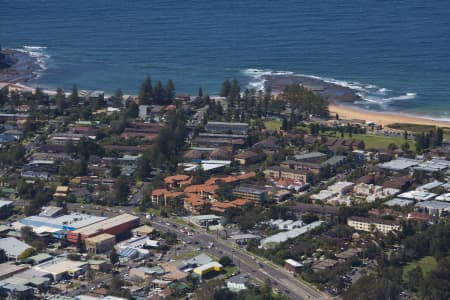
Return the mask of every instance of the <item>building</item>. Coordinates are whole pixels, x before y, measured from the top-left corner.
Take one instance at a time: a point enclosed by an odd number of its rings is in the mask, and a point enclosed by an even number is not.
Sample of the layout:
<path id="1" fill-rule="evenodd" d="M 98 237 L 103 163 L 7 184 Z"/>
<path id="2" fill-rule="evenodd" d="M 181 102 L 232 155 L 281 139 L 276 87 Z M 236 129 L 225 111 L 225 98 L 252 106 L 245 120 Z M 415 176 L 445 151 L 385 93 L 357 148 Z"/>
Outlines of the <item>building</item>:
<path id="1" fill-rule="evenodd" d="M 33 268 L 39 271 L 46 273 L 50 275 L 54 281 L 59 281 L 63 279 L 72 277 L 73 278 L 83 274 L 87 271 L 88 266 L 88 262 L 84 261 L 74 261 L 63 258 L 64 259 L 55 259 L 36 266 Z"/>
<path id="2" fill-rule="evenodd" d="M 419 210 L 424 212 L 430 215 L 439 216 L 441 216 L 450 212 L 450 203 L 440 201 L 433 200 L 429 201 L 426 201 L 420 202 L 415 205 Z"/>
<path id="3" fill-rule="evenodd" d="M 29 256 L 33 253 L 34 249 L 29 245 L 13 237 L 6 237 L 8 238 L 4 238 L 0 239 L 0 249 L 4 250 L 7 257 L 12 260 L 16 260 L 17 261 L 25 258 Z"/>
<path id="4" fill-rule="evenodd" d="M 327 155 L 323 153 L 319 152 L 307 152 L 309 153 L 304 153 L 296 155 L 294 155 L 295 160 L 300 161 L 312 162 L 319 163 L 325 160 L 326 160 Z"/>
<path id="5" fill-rule="evenodd" d="M 285 262 L 285 266 L 284 264 L 285 269 L 289 271 L 290 272 L 294 273 L 298 273 L 303 265 L 300 263 L 292 259 L 286 259 Z"/>
<path id="6" fill-rule="evenodd" d="M 256 204 L 261 204 L 267 201 L 267 191 L 263 188 L 262 188 L 255 186 L 248 186 L 240 185 L 233 189 L 233 195 L 243 199 L 251 201 L 255 203 Z"/>
<path id="7" fill-rule="evenodd" d="M 4 200 L 0 200 L 0 219 L 4 219 L 9 217 L 12 213 L 13 209 L 13 203 L 12 201 Z"/>
<path id="8" fill-rule="evenodd" d="M 436 194 L 424 191 L 414 190 L 413 191 L 409 191 L 398 195 L 399 198 L 407 199 L 411 200 L 420 201 L 427 201 L 432 199 L 436 197 L 438 195 Z"/>
<path id="9" fill-rule="evenodd" d="M 243 151 L 238 154 L 234 156 L 234 160 L 240 165 L 249 165 L 261 161 L 265 158 L 265 154 L 261 153 L 259 153 L 249 150 L 245 151 Z"/>
<path id="10" fill-rule="evenodd" d="M 378 231 L 384 234 L 388 233 L 395 230 L 400 230 L 400 222 L 396 221 L 378 218 L 372 218 L 358 217 L 354 216 L 347 219 L 347 225 L 357 230 L 369 232 Z"/>
<path id="11" fill-rule="evenodd" d="M 395 172 L 399 172 L 405 170 L 406 170 L 421 163 L 421 161 L 419 160 L 403 158 L 398 158 L 398 159 L 390 161 L 385 163 L 379 164 L 379 167 L 383 169 Z"/>
<path id="12" fill-rule="evenodd" d="M 75 230 L 101 221 L 106 219 L 105 217 L 101 217 L 78 213 L 73 213 L 55 217 L 35 216 L 31 216 L 23 219 L 19 222 L 23 225 L 32 227 L 34 231 L 41 231 L 41 229 L 45 231 L 50 232 L 57 238 L 65 238 L 67 232 Z"/>
<path id="13" fill-rule="evenodd" d="M 16 274 L 24 271 L 28 269 L 29 267 L 30 266 L 26 264 L 16 265 L 15 263 L 11 262 L 7 262 L 0 264 L 0 280 L 3 280 L 12 276 Z"/>
<path id="14" fill-rule="evenodd" d="M 116 236 L 106 233 L 88 238 L 85 239 L 85 245 L 86 251 L 90 254 L 95 254 L 110 251 L 114 246 L 116 241 L 115 237 Z"/>
<path id="15" fill-rule="evenodd" d="M 215 261 L 212 261 L 212 262 L 202 265 L 193 269 L 193 274 L 199 275 L 201 277 L 211 272 L 221 272 L 221 271 L 223 267 L 221 264 Z"/>
<path id="16" fill-rule="evenodd" d="M 250 241 L 256 241 L 260 239 L 261 238 L 257 235 L 251 234 L 236 234 L 238 235 L 233 235 L 228 238 L 228 239 L 233 241 L 237 244 L 240 245 L 244 245 L 248 243 Z"/>
<path id="17" fill-rule="evenodd" d="M 221 221 L 221 217 L 214 215 L 200 215 L 196 216 L 193 216 L 189 217 L 189 221 L 193 223 L 202 228 L 207 228 L 210 226 L 219 225 Z"/>
<path id="18" fill-rule="evenodd" d="M 311 173 L 309 170 L 301 169 L 294 169 L 279 167 L 272 167 L 264 171 L 264 174 L 268 177 L 274 179 L 286 179 L 301 182 L 308 182 L 311 177 Z"/>
<path id="19" fill-rule="evenodd" d="M 116 236 L 124 233 L 134 228 L 139 226 L 139 217 L 134 216 L 129 214 L 122 214 L 117 216 L 110 218 L 104 220 L 81 228 L 76 230 L 71 231 L 67 233 L 67 239 L 69 242 L 76 243 L 79 237 L 83 240 L 87 238 L 95 236 L 104 233 L 108 233 Z"/>
<path id="20" fill-rule="evenodd" d="M 300 228 L 298 228 L 284 232 L 281 232 L 261 240 L 260 243 L 260 248 L 268 249 L 276 245 L 304 234 L 318 227 L 324 223 L 323 221 L 316 221 L 312 223 L 311 223 Z"/>
<path id="21" fill-rule="evenodd" d="M 224 122 L 220 122 L 210 121 L 206 124 L 205 129 L 205 131 L 211 133 L 224 133 L 241 134 L 245 134 L 245 136 L 248 132 L 248 124 L 246 123 Z"/>
<path id="22" fill-rule="evenodd" d="M 412 200 L 396 198 L 395 198 L 383 203 L 384 205 L 391 206 L 391 207 L 394 206 L 405 207 L 410 206 L 414 204 L 414 201 Z"/>
<path id="23" fill-rule="evenodd" d="M 238 292 L 247 289 L 247 285 L 246 287 L 248 281 L 246 277 L 237 275 L 231 277 L 226 280 L 226 287 L 230 290 L 234 292 Z"/>

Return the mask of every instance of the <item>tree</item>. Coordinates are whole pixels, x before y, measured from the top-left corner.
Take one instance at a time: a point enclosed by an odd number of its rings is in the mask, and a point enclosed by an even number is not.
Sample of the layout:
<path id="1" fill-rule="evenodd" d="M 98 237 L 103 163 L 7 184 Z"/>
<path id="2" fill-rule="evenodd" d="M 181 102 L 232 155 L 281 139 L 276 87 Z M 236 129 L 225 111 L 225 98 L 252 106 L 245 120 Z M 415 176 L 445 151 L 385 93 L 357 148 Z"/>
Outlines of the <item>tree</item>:
<path id="1" fill-rule="evenodd" d="M 222 256 L 219 260 L 219 263 L 223 266 L 225 267 L 231 265 L 232 263 L 232 261 L 230 257 L 226 256 Z"/>
<path id="2" fill-rule="evenodd" d="M 114 186 L 115 200 L 115 204 L 122 204 L 126 203 L 128 194 L 130 190 L 128 178 L 126 176 L 122 175 L 117 179 Z"/>
<path id="3" fill-rule="evenodd" d="M 142 83 L 140 88 L 139 95 L 139 103 L 142 105 L 148 105 L 152 104 L 152 92 L 153 90 L 151 80 L 149 76 L 147 76 Z"/>
<path id="4" fill-rule="evenodd" d="M 407 285 L 409 289 L 413 291 L 417 291 L 423 279 L 423 276 L 421 268 L 418 266 L 416 267 L 407 273 Z"/>
<path id="5" fill-rule="evenodd" d="M 158 81 L 154 87 L 153 90 L 153 98 L 155 103 L 159 105 L 163 105 L 165 104 L 167 95 L 166 96 L 166 91 L 163 86 L 161 82 L 162 81 Z"/>
<path id="6" fill-rule="evenodd" d="M 198 95 L 199 97 L 203 97 L 203 89 L 200 87 L 198 90 Z"/>
<path id="7" fill-rule="evenodd" d="M 114 246 L 110 252 L 109 257 L 111 264 L 115 265 L 119 260 L 119 256 L 115 248 L 114 249 Z"/>
<path id="8" fill-rule="evenodd" d="M 228 80 L 224 80 L 224 82 L 222 84 L 220 94 L 221 97 L 228 97 L 230 95 L 231 85 L 230 81 Z"/>
<path id="9" fill-rule="evenodd" d="M 121 89 L 117 89 L 112 97 L 112 103 L 113 107 L 119 107 L 117 108 L 123 107 L 123 91 L 122 93 Z"/>
<path id="10" fill-rule="evenodd" d="M 4 249 L 0 249 L 0 263 L 4 263 L 4 262 L 8 261 L 8 258 Z"/>
<path id="11" fill-rule="evenodd" d="M 83 243 L 80 232 L 77 237 L 76 246 L 78 250 L 80 253 L 83 252 Z"/>
<path id="12" fill-rule="evenodd" d="M 112 162 L 111 169 L 110 173 L 112 178 L 116 178 L 120 176 L 121 172 L 121 170 L 117 160 L 115 159 L 113 159 Z"/>
<path id="13" fill-rule="evenodd" d="M 55 98 L 55 103 L 57 110 L 58 114 L 62 115 L 64 112 L 66 105 L 65 100 L 66 102 L 66 98 L 64 93 L 62 89 L 58 87 L 57 92 Z"/>
<path id="14" fill-rule="evenodd" d="M 166 87 L 167 101 L 169 103 L 173 103 L 173 102 L 175 99 L 175 86 L 172 80 L 168 80 Z"/>
<path id="15" fill-rule="evenodd" d="M 73 85 L 72 90 L 72 91 L 69 98 L 71 105 L 75 106 L 78 105 L 79 101 L 79 97 L 77 85 Z"/>
<path id="16" fill-rule="evenodd" d="M 439 127 L 438 129 L 437 127 L 436 134 L 436 146 L 441 146 L 443 141 L 444 134 L 443 129 Z"/>

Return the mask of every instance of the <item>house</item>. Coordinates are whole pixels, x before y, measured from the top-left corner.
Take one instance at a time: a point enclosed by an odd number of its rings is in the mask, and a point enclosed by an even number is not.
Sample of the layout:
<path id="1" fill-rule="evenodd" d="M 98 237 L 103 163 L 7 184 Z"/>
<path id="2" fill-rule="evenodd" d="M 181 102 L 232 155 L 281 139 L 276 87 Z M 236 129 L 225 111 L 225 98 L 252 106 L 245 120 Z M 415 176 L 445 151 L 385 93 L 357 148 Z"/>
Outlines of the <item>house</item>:
<path id="1" fill-rule="evenodd" d="M 261 153 L 259 153 L 249 150 L 245 150 L 247 151 L 243 151 L 238 154 L 234 156 L 234 160 L 240 165 L 248 165 L 259 162 L 265 159 L 265 154 Z"/>
<path id="2" fill-rule="evenodd" d="M 10 216 L 12 213 L 14 207 L 13 205 L 13 201 L 5 200 L 0 200 L 0 219 L 4 219 Z"/>
<path id="3" fill-rule="evenodd" d="M 247 289 L 247 285 L 246 287 L 248 281 L 246 277 L 238 275 L 230 277 L 226 281 L 226 285 L 228 289 L 234 292 L 238 292 Z"/>
<path id="4" fill-rule="evenodd" d="M 298 273 L 303 265 L 303 264 L 300 263 L 292 259 L 286 259 L 285 262 L 285 266 L 284 264 L 285 269 L 292 273 Z"/>

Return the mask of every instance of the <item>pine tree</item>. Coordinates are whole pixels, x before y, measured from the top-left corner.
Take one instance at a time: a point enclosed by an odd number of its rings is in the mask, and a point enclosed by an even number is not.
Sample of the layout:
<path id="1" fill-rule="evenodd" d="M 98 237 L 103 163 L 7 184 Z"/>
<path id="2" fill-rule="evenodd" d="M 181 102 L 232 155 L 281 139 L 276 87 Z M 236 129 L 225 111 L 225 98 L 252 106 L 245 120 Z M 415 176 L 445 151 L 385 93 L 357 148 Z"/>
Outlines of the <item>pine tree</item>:
<path id="1" fill-rule="evenodd" d="M 172 80 L 168 80 L 166 87 L 167 101 L 169 104 L 174 102 L 175 98 L 175 86 Z"/>
<path id="2" fill-rule="evenodd" d="M 64 93 L 62 89 L 58 87 L 57 92 L 57 93 L 55 97 L 55 104 L 57 108 L 58 114 L 62 115 L 64 113 L 65 105 L 66 107 L 65 98 L 66 98 Z"/>
<path id="3" fill-rule="evenodd" d="M 139 97 L 139 101 L 141 105 L 151 105 L 152 103 L 152 87 L 151 78 L 148 76 L 147 76 L 142 83 L 140 88 Z"/>
<path id="4" fill-rule="evenodd" d="M 203 91 L 201 87 L 198 89 L 198 95 L 199 97 L 203 97 Z"/>
<path id="5" fill-rule="evenodd" d="M 222 84 L 220 95 L 222 97 L 228 97 L 230 94 L 231 84 L 229 80 L 224 80 L 224 82 Z"/>
<path id="6" fill-rule="evenodd" d="M 73 85 L 71 94 L 69 100 L 70 98 L 70 103 L 74 106 L 78 105 L 79 101 L 79 97 L 77 85 Z"/>
<path id="7" fill-rule="evenodd" d="M 166 96 L 166 92 L 161 82 L 159 80 L 153 89 L 153 98 L 155 103 L 159 105 L 163 105 L 165 104 Z"/>

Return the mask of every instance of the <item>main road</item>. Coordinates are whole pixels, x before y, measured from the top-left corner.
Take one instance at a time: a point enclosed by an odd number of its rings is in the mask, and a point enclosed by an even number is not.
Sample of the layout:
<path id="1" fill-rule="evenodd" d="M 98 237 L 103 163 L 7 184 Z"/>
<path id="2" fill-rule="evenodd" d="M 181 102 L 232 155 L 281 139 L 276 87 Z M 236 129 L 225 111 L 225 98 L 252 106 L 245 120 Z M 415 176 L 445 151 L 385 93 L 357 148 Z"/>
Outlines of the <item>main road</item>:
<path id="1" fill-rule="evenodd" d="M 238 265 L 242 273 L 248 273 L 251 277 L 263 282 L 269 279 L 274 287 L 290 298 L 295 300 L 314 299 L 333 299 L 327 294 L 319 291 L 302 282 L 296 278 L 286 270 L 280 267 L 262 260 L 246 250 L 235 245 L 201 229 L 191 226 L 188 230 L 195 233 L 191 237 L 180 230 L 183 225 L 177 224 L 174 219 L 154 217 L 149 221 L 144 213 L 139 214 L 142 223 L 150 222 L 153 227 L 159 231 L 176 233 L 179 239 L 185 242 L 198 243 L 202 247 L 202 251 L 210 254 L 216 257 L 220 257 L 225 255 L 230 257 L 236 265 Z M 69 210 L 83 211 L 93 214 L 99 214 L 103 207 L 99 207 L 87 204 L 81 205 L 78 203 L 68 203 Z M 104 215 L 115 215 L 124 212 L 137 215 L 131 206 L 123 206 L 122 207 L 102 210 Z M 214 247 L 209 248 L 210 243 L 214 243 Z"/>

